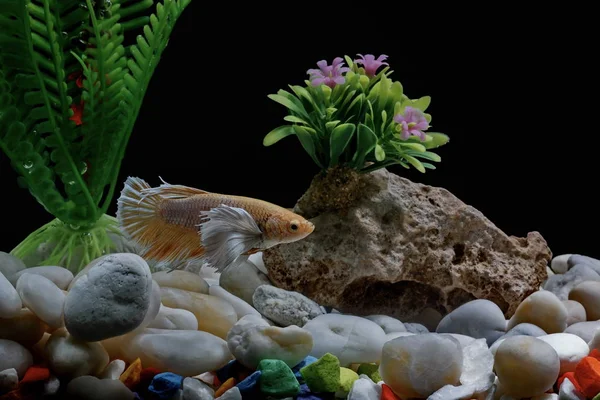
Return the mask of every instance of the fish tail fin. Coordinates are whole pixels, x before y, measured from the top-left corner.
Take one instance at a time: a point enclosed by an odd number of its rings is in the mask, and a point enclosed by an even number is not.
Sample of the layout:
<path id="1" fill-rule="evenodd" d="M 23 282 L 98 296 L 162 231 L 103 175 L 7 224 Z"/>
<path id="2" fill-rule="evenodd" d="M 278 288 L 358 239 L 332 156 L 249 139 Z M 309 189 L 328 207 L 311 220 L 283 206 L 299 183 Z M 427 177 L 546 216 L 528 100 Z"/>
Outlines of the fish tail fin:
<path id="1" fill-rule="evenodd" d="M 124 233 L 141 247 L 141 256 L 147 259 L 158 261 L 159 265 L 172 263 L 174 269 L 180 269 L 186 265 L 185 261 L 200 258 L 204 253 L 199 234 L 197 230 L 169 223 L 162 216 L 160 212 L 162 203 L 169 200 L 170 196 L 165 196 L 156 188 L 152 188 L 141 178 L 128 177 L 117 203 L 117 219 Z"/>

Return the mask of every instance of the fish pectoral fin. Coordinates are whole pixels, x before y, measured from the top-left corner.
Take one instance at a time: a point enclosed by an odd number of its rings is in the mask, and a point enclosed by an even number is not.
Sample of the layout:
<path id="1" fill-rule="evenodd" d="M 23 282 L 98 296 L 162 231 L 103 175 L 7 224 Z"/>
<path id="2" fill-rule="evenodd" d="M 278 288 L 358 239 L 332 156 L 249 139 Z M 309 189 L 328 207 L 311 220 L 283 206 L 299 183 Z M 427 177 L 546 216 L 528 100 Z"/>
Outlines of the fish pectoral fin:
<path id="1" fill-rule="evenodd" d="M 221 271 L 230 264 L 239 256 L 246 252 L 258 247 L 263 238 L 263 234 L 253 217 L 244 209 L 225 205 L 221 205 L 201 214 L 202 222 L 199 226 L 201 235 L 202 246 L 205 248 L 205 261 L 211 266 L 219 271 Z"/>
<path id="2" fill-rule="evenodd" d="M 249 250 L 246 252 L 242 254 L 246 255 L 250 255 L 255 254 L 263 250 L 259 249 L 260 248 L 253 248 Z"/>
<path id="3" fill-rule="evenodd" d="M 195 195 L 202 194 L 207 194 L 208 192 L 198 189 L 181 185 L 173 185 L 168 183 L 159 177 L 163 183 L 158 187 L 146 188 L 141 192 L 145 195 L 158 195 L 166 199 L 170 199 L 187 198 Z"/>

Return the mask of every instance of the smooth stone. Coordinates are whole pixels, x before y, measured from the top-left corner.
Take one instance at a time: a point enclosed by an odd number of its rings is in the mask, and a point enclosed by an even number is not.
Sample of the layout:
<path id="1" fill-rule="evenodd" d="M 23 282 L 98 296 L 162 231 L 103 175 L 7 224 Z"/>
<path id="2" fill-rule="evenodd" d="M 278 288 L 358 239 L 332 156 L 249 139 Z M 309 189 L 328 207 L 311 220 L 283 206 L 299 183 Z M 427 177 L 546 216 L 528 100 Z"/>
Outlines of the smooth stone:
<path id="1" fill-rule="evenodd" d="M 510 337 L 519 335 L 537 337 L 549 334 L 539 327 L 533 324 L 529 323 L 520 323 L 511 329 L 504 335 L 500 339 L 504 339 Z"/>
<path id="2" fill-rule="evenodd" d="M 559 376 L 560 368 L 560 361 L 557 353 L 551 345 L 537 338 L 526 336 L 514 336 L 505 339 L 496 351 L 494 369 L 505 393 L 516 398 L 525 398 L 542 394 L 551 389 Z"/>
<path id="3" fill-rule="evenodd" d="M 398 337 L 410 336 L 415 335 L 415 333 L 407 332 L 394 332 L 386 334 L 386 338 L 385 340 L 386 342 L 394 339 Z"/>
<path id="4" fill-rule="evenodd" d="M 380 374 L 384 382 L 401 398 L 426 398 L 441 388 L 446 385 L 459 385 L 463 362 L 463 354 L 459 341 L 449 335 L 441 335 L 434 333 L 427 333 L 413 336 L 400 337 L 388 342 L 383 347 Z"/>
<path id="5" fill-rule="evenodd" d="M 587 342 L 588 344 L 589 352 L 590 352 L 595 349 L 600 351 L 600 329 L 596 331 L 595 332 L 591 339 Z"/>
<path id="6" fill-rule="evenodd" d="M 79 272 L 77 273 L 69 284 L 66 291 L 70 291 L 77 281 L 83 277 L 84 276 L 86 276 L 90 269 L 94 267 L 96 265 L 104 262 L 108 258 L 112 258 L 112 254 L 107 254 L 93 260 L 88 264 Z"/>
<path id="7" fill-rule="evenodd" d="M 78 279 L 70 290 L 65 302 L 65 326 L 71 335 L 85 341 L 97 341 L 125 334 L 132 331 L 141 325 L 152 304 L 153 284 L 149 267 L 145 260 L 136 254 L 126 253 L 115 253 L 105 257 L 91 267 L 85 275 Z"/>
<path id="8" fill-rule="evenodd" d="M 314 346 L 310 354 L 318 359 L 328 352 L 338 357 L 342 366 L 347 366 L 354 363 L 364 363 L 379 362 L 381 358 L 381 352 L 384 344 L 387 340 L 384 330 L 374 322 L 362 317 L 340 314 L 323 314 L 310 321 L 303 327 L 312 334 L 314 341 Z"/>
<path id="9" fill-rule="evenodd" d="M 566 308 L 568 313 L 567 324 L 569 326 L 579 322 L 583 322 L 587 321 L 587 317 L 585 309 L 582 304 L 576 301 L 572 300 L 563 300 L 563 304 L 564 304 Z"/>
<path id="10" fill-rule="evenodd" d="M 559 274 L 563 274 L 567 272 L 569 268 L 568 263 L 568 261 L 572 254 L 563 254 L 556 256 L 551 260 L 550 267 L 555 273 Z"/>
<path id="11" fill-rule="evenodd" d="M 198 330 L 210 333 L 224 339 L 231 328 L 238 320 L 237 313 L 231 304 L 225 300 L 215 296 L 172 288 L 161 288 L 161 294 L 162 304 L 168 307 L 175 308 L 184 309 L 193 313 L 198 321 Z"/>
<path id="12" fill-rule="evenodd" d="M 255 265 L 258 270 L 266 275 L 268 275 L 268 271 L 263 261 L 262 252 L 258 252 L 253 254 L 248 257 L 248 261 Z"/>
<path id="13" fill-rule="evenodd" d="M 61 383 L 59 379 L 55 376 L 51 375 L 48 380 L 44 382 L 44 396 L 52 396 L 56 394 L 60 388 Z"/>
<path id="14" fill-rule="evenodd" d="M 103 346 L 97 342 L 84 342 L 72 336 L 64 329 L 59 329 L 53 333 L 46 343 L 44 351 L 45 358 L 53 372 L 60 378 L 73 378 L 88 375 L 97 376 L 105 369 L 109 362 L 109 356 Z"/>
<path id="15" fill-rule="evenodd" d="M 205 383 L 197 379 L 191 377 L 187 377 L 183 380 L 182 389 L 182 394 L 183 400 L 210 400 L 214 399 L 214 395 L 215 393 L 214 389 L 209 386 Z"/>
<path id="16" fill-rule="evenodd" d="M 595 334 L 600 328 L 600 321 L 588 321 L 584 322 L 581 322 L 571 325 L 565 329 L 564 333 L 569 333 L 577 335 L 581 338 L 586 342 L 590 342 L 593 338 Z"/>
<path id="17" fill-rule="evenodd" d="M 161 304 L 158 314 L 154 320 L 147 326 L 148 328 L 178 330 L 198 330 L 198 322 L 196 316 L 191 312 L 186 310 L 167 307 Z"/>
<path id="18" fill-rule="evenodd" d="M 12 391 L 17 388 L 19 382 L 19 378 L 16 368 L 11 368 L 0 371 L 0 395 L 6 392 Z"/>
<path id="19" fill-rule="evenodd" d="M 18 272 L 11 277 L 8 278 L 14 286 L 20 277 L 20 276 L 26 273 L 30 273 L 35 275 L 39 275 L 43 276 L 54 283 L 58 288 L 62 290 L 67 290 L 68 286 L 74 277 L 73 273 L 69 270 L 65 268 L 58 266 L 41 266 L 37 267 L 31 267 L 24 270 Z"/>
<path id="20" fill-rule="evenodd" d="M 589 354 L 590 349 L 587 343 L 578 336 L 568 333 L 557 333 L 539 337 L 537 338 L 551 345 L 557 353 L 560 361 L 560 370 L 559 375 L 563 375 L 565 373 L 575 371 L 575 368 L 580 361 Z"/>
<path id="21" fill-rule="evenodd" d="M 117 359 L 110 362 L 101 373 L 98 377 L 101 379 L 118 379 L 124 372 L 126 367 L 126 363 L 122 360 Z"/>
<path id="22" fill-rule="evenodd" d="M 0 339 L 0 371 L 2 371 L 13 368 L 17 371 L 20 380 L 22 378 L 26 371 L 33 363 L 33 357 L 29 350 L 20 344 L 11 340 Z"/>
<path id="23" fill-rule="evenodd" d="M 258 312 L 278 324 L 284 326 L 296 325 L 302 327 L 309 321 L 324 313 L 320 306 L 315 302 L 300 293 L 281 289 L 271 285 L 260 285 L 256 289 L 253 295 L 252 303 Z"/>
<path id="24" fill-rule="evenodd" d="M 64 326 L 63 312 L 65 301 L 65 295 L 63 291 L 56 286 L 53 282 L 41 275 L 29 274 L 22 274 L 17 282 L 16 289 L 20 296 L 24 306 L 31 311 L 52 329 L 57 329 Z"/>
<path id="25" fill-rule="evenodd" d="M 152 278 L 158 283 L 160 287 L 167 287 L 185 290 L 205 294 L 209 294 L 209 286 L 206 282 L 200 275 L 184 270 L 174 270 L 170 272 L 166 271 L 159 271 L 152 274 Z"/>
<path id="26" fill-rule="evenodd" d="M 224 366 L 230 361 L 232 357 L 225 340 L 207 332 L 184 330 L 171 330 L 147 328 L 140 333 L 135 335 L 129 334 L 122 337 L 109 339 L 110 354 L 112 358 L 119 358 L 130 363 L 139 358 L 144 367 L 152 367 L 162 371 L 168 371 L 183 376 L 195 376 L 210 371 L 215 371 Z"/>
<path id="27" fill-rule="evenodd" d="M 511 329 L 517 325 L 525 322 L 533 324 L 539 327 L 549 334 L 563 332 L 567 326 L 567 310 L 559 298 L 551 292 L 544 290 L 535 292 L 527 297 L 517 308 L 514 314 L 507 324 L 507 330 Z"/>
<path id="28" fill-rule="evenodd" d="M 440 334 L 438 335 L 445 336 L 450 336 L 456 339 L 461 347 L 461 349 L 473 343 L 476 339 L 472 337 L 464 335 L 451 333 L 452 334 Z"/>
<path id="29" fill-rule="evenodd" d="M 548 278 L 543 287 L 544 289 L 552 292 L 561 300 L 567 300 L 571 290 L 580 283 L 586 281 L 600 281 L 600 275 L 587 265 L 583 264 L 580 264 L 575 266 L 566 273 L 561 275 L 556 275 Z"/>
<path id="30" fill-rule="evenodd" d="M 255 369 L 263 359 L 278 359 L 283 361 L 291 368 L 301 362 L 313 350 L 313 335 L 308 330 L 296 326 L 280 327 L 271 326 L 260 317 L 251 314 L 243 317 L 232 327 L 227 336 L 227 344 L 231 352 L 240 363 L 250 369 Z"/>
<path id="31" fill-rule="evenodd" d="M 600 282 L 596 281 L 586 281 L 580 283 L 572 289 L 569 293 L 568 299 L 579 302 L 584 308 L 586 312 L 587 320 L 594 321 L 600 320 Z"/>
<path id="32" fill-rule="evenodd" d="M 363 317 L 374 322 L 380 326 L 384 331 L 387 334 L 395 332 L 407 332 L 405 325 L 399 320 L 395 318 L 385 315 L 371 315 Z"/>
<path id="33" fill-rule="evenodd" d="M 482 393 L 486 391 L 493 385 L 495 378 L 493 371 L 494 361 L 494 356 L 489 349 L 485 338 L 481 338 L 475 340 L 468 345 L 462 348 L 463 361 L 462 368 L 462 372 L 459 380 L 462 385 L 468 386 L 472 393 Z"/>
<path id="34" fill-rule="evenodd" d="M 19 313 L 22 307 L 22 302 L 18 292 L 17 292 L 13 286 L 5 276 L 0 271 L 0 318 L 5 319 L 10 319 L 16 317 Z"/>
<path id="35" fill-rule="evenodd" d="M 236 386 L 235 386 L 223 393 L 219 398 L 221 400 L 242 400 L 242 396 L 240 391 L 238 387 Z"/>
<path id="36" fill-rule="evenodd" d="M 413 333 L 416 334 L 429 333 L 429 331 L 426 326 L 423 325 L 418 323 L 404 323 L 407 332 Z"/>
<path id="37" fill-rule="evenodd" d="M 235 263 L 223 271 L 219 279 L 219 285 L 232 294 L 247 302 L 248 304 L 253 305 L 253 295 L 256 289 L 262 285 L 272 285 L 267 275 L 259 271 L 256 266 L 252 263 L 246 261 L 244 262 Z"/>
<path id="38" fill-rule="evenodd" d="M 34 314 L 28 308 L 22 308 L 14 318 L 8 319 L 0 318 L 0 339 L 3 339 L 15 341 L 26 346 L 32 345 L 38 342 L 42 337 L 46 329 L 46 325 Z"/>
<path id="39" fill-rule="evenodd" d="M 473 398 L 474 391 L 472 386 L 464 385 L 457 386 L 451 385 L 446 385 L 441 388 L 428 397 L 427 400 L 458 400 L 469 399 Z"/>
<path id="40" fill-rule="evenodd" d="M 570 269 L 576 265 L 583 264 L 590 266 L 593 269 L 600 274 L 600 260 L 588 256 L 576 254 L 572 254 L 569 258 L 567 262 Z"/>
<path id="41" fill-rule="evenodd" d="M 68 399 L 87 400 L 133 400 L 135 397 L 134 393 L 126 387 L 124 383 L 119 380 L 107 379 L 99 379 L 93 376 L 81 376 L 74 379 L 69 382 L 66 391 Z"/>
<path id="42" fill-rule="evenodd" d="M 155 321 L 162 306 L 161 299 L 161 291 L 159 286 L 157 282 L 153 280 L 152 283 L 152 287 L 150 295 L 149 305 L 143 320 L 134 330 L 128 333 L 136 334 L 140 332 L 151 324 Z"/>
<path id="43" fill-rule="evenodd" d="M 219 285 L 212 285 L 209 289 L 209 294 L 220 298 L 226 301 L 232 305 L 237 314 L 238 319 L 246 315 L 250 314 L 261 315 L 257 310 L 245 301 L 238 297 L 230 293 Z"/>
<path id="44" fill-rule="evenodd" d="M 359 375 L 359 379 L 355 381 L 348 395 L 347 400 L 380 400 L 381 397 L 382 387 L 374 382 L 368 377 L 364 375 Z"/>
<path id="45" fill-rule="evenodd" d="M 494 302 L 484 299 L 477 299 L 464 304 L 454 310 L 442 318 L 436 330 L 437 333 L 452 333 L 461 334 L 475 338 L 485 338 L 489 346 L 506 332 L 506 320 L 502 311 Z"/>
<path id="46" fill-rule="evenodd" d="M 26 268 L 26 266 L 23 261 L 16 257 L 8 253 L 0 251 L 0 271 L 4 276 L 8 278 L 12 276 L 22 270 Z"/>
<path id="47" fill-rule="evenodd" d="M 586 400 L 586 398 L 583 394 L 578 391 L 569 378 L 565 378 L 560 387 L 559 392 L 559 397 L 558 395 L 559 400 Z"/>

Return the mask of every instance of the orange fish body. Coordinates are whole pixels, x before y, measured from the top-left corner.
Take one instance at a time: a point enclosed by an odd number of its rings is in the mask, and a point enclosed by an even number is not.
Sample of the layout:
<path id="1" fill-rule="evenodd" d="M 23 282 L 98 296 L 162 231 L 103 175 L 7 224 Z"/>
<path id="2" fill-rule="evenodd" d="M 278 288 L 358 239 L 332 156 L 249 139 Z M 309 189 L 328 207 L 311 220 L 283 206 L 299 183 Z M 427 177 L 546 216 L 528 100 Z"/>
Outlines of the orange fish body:
<path id="1" fill-rule="evenodd" d="M 279 244 L 297 241 L 309 235 L 314 229 L 314 225 L 302 217 L 280 206 L 261 200 L 240 196 L 218 194 L 184 186 L 164 183 L 154 189 L 141 179 L 131 177 L 126 180 L 124 188 L 118 200 L 117 217 L 124 233 L 142 248 L 142 256 L 160 263 L 181 264 L 190 261 L 202 261 L 221 271 L 229 265 L 240 255 L 253 253 Z"/>

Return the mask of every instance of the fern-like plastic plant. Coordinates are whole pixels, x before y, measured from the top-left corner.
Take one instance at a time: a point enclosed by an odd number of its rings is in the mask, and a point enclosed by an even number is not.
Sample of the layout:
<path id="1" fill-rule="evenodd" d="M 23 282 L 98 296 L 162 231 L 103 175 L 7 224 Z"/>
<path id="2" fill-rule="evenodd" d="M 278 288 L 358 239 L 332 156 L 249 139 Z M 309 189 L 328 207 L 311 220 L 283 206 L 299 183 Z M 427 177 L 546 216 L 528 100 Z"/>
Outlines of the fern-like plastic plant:
<path id="1" fill-rule="evenodd" d="M 48 251 L 40 265 L 63 265 L 76 272 L 92 260 L 114 249 L 112 233 L 119 235 L 116 219 L 106 214 L 113 198 L 121 162 L 149 83 L 177 20 L 191 0 L 164 0 L 155 4 L 153 0 L 0 0 L 0 149 L 10 158 L 12 167 L 19 173 L 19 184 L 27 190 L 56 218 L 31 234 L 11 252 L 22 260 L 43 248 Z"/>
<path id="2" fill-rule="evenodd" d="M 392 73 L 386 61 L 387 56 L 383 55 L 377 58 L 369 54 L 353 61 L 350 57 L 345 56 L 346 67 L 342 58 L 338 57 L 328 66 L 325 60 L 318 63 L 319 69 L 307 70 L 311 80 L 305 80 L 305 86 L 290 85 L 291 92 L 282 89 L 268 97 L 287 108 L 289 113 L 284 119 L 288 124 L 277 127 L 265 136 L 262 144 L 269 146 L 290 135 L 295 135 L 315 163 L 323 170 L 338 166 L 349 167 L 361 172 L 369 172 L 395 164 L 408 168 L 413 167 L 422 172 L 436 167 L 430 162 L 438 162 L 442 159 L 431 150 L 447 143 L 449 139 L 447 135 L 428 131 L 432 115 L 425 113 L 432 99 L 428 96 L 413 100 L 404 94 L 402 84 L 389 78 Z M 380 72 L 376 70 L 385 65 Z"/>

